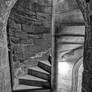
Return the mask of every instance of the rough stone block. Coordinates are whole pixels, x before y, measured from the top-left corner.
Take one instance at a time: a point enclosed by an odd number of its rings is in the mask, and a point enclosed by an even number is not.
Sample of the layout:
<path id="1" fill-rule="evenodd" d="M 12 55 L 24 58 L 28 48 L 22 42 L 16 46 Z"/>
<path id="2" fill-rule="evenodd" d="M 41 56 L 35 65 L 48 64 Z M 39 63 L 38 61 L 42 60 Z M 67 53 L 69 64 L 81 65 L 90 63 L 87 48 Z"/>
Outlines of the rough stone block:
<path id="1" fill-rule="evenodd" d="M 87 92 L 91 92 L 92 88 L 92 71 L 91 73 L 89 72 L 85 72 L 84 70 L 83 74 L 82 85 L 82 92 Z M 84 91 L 84 90 L 85 90 L 86 91 Z"/>
<path id="2" fill-rule="evenodd" d="M 2 30 L 4 26 L 3 21 L 0 21 L 0 32 Z"/>
<path id="3" fill-rule="evenodd" d="M 17 24 L 16 27 L 17 31 L 21 31 L 21 24 Z"/>
<path id="4" fill-rule="evenodd" d="M 28 57 L 34 56 L 35 54 L 42 51 L 40 46 L 34 45 L 28 45 L 24 47 L 25 58 Z"/>
<path id="5" fill-rule="evenodd" d="M 9 18 L 8 20 L 8 24 L 10 28 L 13 28 L 11 27 L 16 28 L 17 25 L 14 20 L 13 20 Z"/>
<path id="6" fill-rule="evenodd" d="M 22 46 L 20 44 L 19 46 L 17 45 L 15 46 L 14 47 L 14 54 L 15 60 L 23 59 L 23 55 Z"/>
<path id="7" fill-rule="evenodd" d="M 31 39 L 20 39 L 20 43 L 23 44 L 29 44 L 33 45 L 33 40 Z"/>
<path id="8" fill-rule="evenodd" d="M 5 13 L 7 13 L 8 8 L 9 8 L 6 0 L 1 0 L 0 3 L 0 7 L 1 13 L 0 11 L 1 15 L 3 15 L 4 17 Z"/>
<path id="9" fill-rule="evenodd" d="M 2 49 L 1 58 L 2 62 L 1 63 L 2 66 L 6 66 L 8 63 L 8 48 L 4 48 Z"/>
<path id="10" fill-rule="evenodd" d="M 34 32 L 33 27 L 32 25 L 28 25 L 22 24 L 23 30 L 27 32 Z"/>
<path id="11" fill-rule="evenodd" d="M 10 78 L 11 80 L 10 75 L 9 67 L 4 70 L 5 82 L 5 91 L 7 92 L 11 92 L 11 83 Z M 6 69 L 7 69 L 7 70 L 6 71 Z M 11 77 L 12 77 L 12 76 L 11 75 Z"/>
<path id="12" fill-rule="evenodd" d="M 91 61 L 92 59 L 92 52 L 91 54 L 92 50 L 92 47 L 89 46 L 88 48 L 84 48 L 85 50 L 84 51 L 84 55 L 85 61 L 83 62 L 87 62 L 88 60 Z"/>
<path id="13" fill-rule="evenodd" d="M 88 72 L 92 72 L 92 60 L 89 61 L 88 59 L 85 63 L 84 61 L 84 69 L 88 71 Z"/>
<path id="14" fill-rule="evenodd" d="M 2 67 L 2 51 L 3 51 L 1 46 L 0 49 L 0 67 Z"/>
<path id="15" fill-rule="evenodd" d="M 3 69 L 4 75 L 5 85 L 7 85 L 9 83 L 10 85 L 9 81 L 10 83 L 10 70 L 8 65 Z"/>
<path id="16" fill-rule="evenodd" d="M 48 49 L 50 46 L 51 48 L 51 40 L 49 34 L 46 34 L 49 36 L 43 35 L 43 38 L 41 39 L 34 39 L 34 45 L 41 47 L 42 51 Z"/>
<path id="17" fill-rule="evenodd" d="M 11 90 L 10 81 L 5 85 L 5 92 L 13 92 Z"/>
<path id="18" fill-rule="evenodd" d="M 1 29 L 0 32 L 0 40 L 3 40 L 4 36 L 3 32 L 2 31 Z"/>
<path id="19" fill-rule="evenodd" d="M 2 74 L 0 71 L 0 75 L 1 73 L 2 75 L 1 74 L 2 80 L 0 84 L 2 84 L 2 91 L 0 89 L 0 92 L 7 92 L 11 92 L 11 88 L 10 77 L 10 73 L 9 66 L 8 66 L 3 69 L 2 70 Z"/>
<path id="20" fill-rule="evenodd" d="M 3 71 L 0 71 L 0 92 L 5 92 L 5 84 L 4 75 Z"/>
<path id="21" fill-rule="evenodd" d="M 31 67 L 36 66 L 37 66 L 38 62 L 36 59 L 32 59 L 30 58 L 24 61 L 25 65 L 29 67 L 29 66 L 33 66 Z"/>

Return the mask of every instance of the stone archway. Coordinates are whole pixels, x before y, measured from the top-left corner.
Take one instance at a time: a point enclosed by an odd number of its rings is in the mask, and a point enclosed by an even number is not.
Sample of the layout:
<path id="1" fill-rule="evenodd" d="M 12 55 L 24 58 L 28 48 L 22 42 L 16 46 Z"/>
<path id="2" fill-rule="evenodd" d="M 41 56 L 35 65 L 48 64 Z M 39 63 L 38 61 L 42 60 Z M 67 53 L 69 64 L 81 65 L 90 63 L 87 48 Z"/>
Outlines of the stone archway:
<path id="1" fill-rule="evenodd" d="M 15 90 L 19 90 L 18 87 L 19 86 L 21 86 L 19 82 L 21 76 L 22 77 L 27 75 L 29 76 L 28 72 L 29 68 L 30 66 L 30 68 L 38 66 L 38 63 L 43 57 L 44 61 L 48 58 L 48 56 L 51 46 L 51 40 L 50 21 L 50 16 L 48 11 L 44 11 L 45 10 L 48 8 L 49 8 L 45 0 L 41 1 L 42 0 L 33 0 L 35 1 L 29 0 L 18 0 L 12 9 L 8 19 L 7 30 L 8 46 L 9 50 L 10 68 L 12 75 L 12 87 L 15 92 Z M 35 3 L 37 8 L 34 9 L 35 5 Z M 51 4 L 48 2 L 50 7 Z M 47 21 L 48 23 L 50 25 L 47 25 Z M 45 17 L 45 21 L 44 19 L 43 17 Z M 22 87 L 21 90 L 23 89 L 24 90 Z M 31 77 L 30 80 L 32 79 Z M 45 14 L 43 13 L 45 12 Z"/>
<path id="2" fill-rule="evenodd" d="M 10 77 L 10 70 L 9 65 L 8 54 L 7 39 L 7 34 L 6 36 L 7 32 L 6 31 L 7 21 L 9 14 L 12 8 L 16 2 L 18 0 L 1 0 L 0 3 L 0 11 L 1 9 L 0 14 L 0 56 L 1 54 L 0 59 L 0 91 L 3 92 L 11 92 L 11 88 Z"/>
<path id="3" fill-rule="evenodd" d="M 18 0 L 1 0 L 0 3 L 1 4 L 0 7 L 1 12 L 0 13 L 0 48 L 1 52 L 0 50 L 1 54 L 0 52 L 1 57 L 0 60 L 1 58 L 0 67 L 0 91 L 3 92 L 11 92 L 10 76 L 10 71 L 9 67 L 8 54 L 7 42 L 7 38 L 6 33 L 7 35 L 6 31 L 7 19 L 8 21 L 9 14 L 12 8 L 16 2 Z"/>
<path id="4" fill-rule="evenodd" d="M 11 10 L 16 2 L 18 1 L 16 0 L 3 0 L 5 1 L 2 0 L 1 3 L 1 11 L 2 9 L 1 14 L 0 21 L 1 19 L 1 26 L 0 24 L 1 33 L 0 31 L 1 35 L 0 36 L 2 37 L 0 41 L 1 41 L 0 44 L 1 42 L 0 46 L 1 44 L 1 52 L 2 50 L 1 57 L 1 65 L 2 65 L 0 69 L 1 69 L 0 76 L 1 80 L 0 78 L 0 91 L 3 92 L 11 92 L 12 91 L 11 82 L 10 83 L 11 80 L 10 69 L 8 57 L 8 49 L 9 51 L 7 44 L 8 44 L 7 41 L 7 32 L 6 31 L 7 21 L 10 14 Z"/>

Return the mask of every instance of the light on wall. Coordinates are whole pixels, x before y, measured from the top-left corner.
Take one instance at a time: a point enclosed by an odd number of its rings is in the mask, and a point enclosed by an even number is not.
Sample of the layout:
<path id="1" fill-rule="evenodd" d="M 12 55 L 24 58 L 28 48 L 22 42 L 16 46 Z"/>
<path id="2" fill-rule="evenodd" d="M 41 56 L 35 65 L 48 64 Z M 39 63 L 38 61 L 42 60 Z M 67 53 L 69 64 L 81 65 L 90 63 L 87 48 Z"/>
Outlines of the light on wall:
<path id="1" fill-rule="evenodd" d="M 68 62 L 59 62 L 58 67 L 58 73 L 64 75 L 64 76 L 67 75 L 70 68 L 70 64 L 69 66 Z"/>

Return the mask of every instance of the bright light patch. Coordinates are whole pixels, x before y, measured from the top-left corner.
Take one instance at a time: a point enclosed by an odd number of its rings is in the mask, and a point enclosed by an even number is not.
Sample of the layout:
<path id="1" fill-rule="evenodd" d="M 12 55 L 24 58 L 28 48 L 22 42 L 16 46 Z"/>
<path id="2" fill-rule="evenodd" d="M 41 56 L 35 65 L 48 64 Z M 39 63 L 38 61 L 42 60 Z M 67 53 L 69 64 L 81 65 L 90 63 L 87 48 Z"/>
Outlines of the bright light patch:
<path id="1" fill-rule="evenodd" d="M 59 62 L 58 65 L 58 73 L 64 75 L 64 76 L 67 75 L 70 68 L 70 65 L 66 62 Z"/>
<path id="2" fill-rule="evenodd" d="M 62 2 L 65 0 L 60 0 Z"/>

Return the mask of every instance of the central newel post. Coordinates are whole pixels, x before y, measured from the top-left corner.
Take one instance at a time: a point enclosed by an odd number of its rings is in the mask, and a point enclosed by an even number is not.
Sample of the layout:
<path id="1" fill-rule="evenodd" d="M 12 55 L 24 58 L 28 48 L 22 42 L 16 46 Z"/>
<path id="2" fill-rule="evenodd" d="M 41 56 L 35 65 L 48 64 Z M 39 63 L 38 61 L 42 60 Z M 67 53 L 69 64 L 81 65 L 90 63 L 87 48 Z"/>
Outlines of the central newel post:
<path id="1" fill-rule="evenodd" d="M 56 60 L 56 44 L 55 31 L 55 8 L 57 0 L 52 0 L 52 16 L 51 20 L 52 20 L 51 26 L 52 38 L 52 61 L 51 74 L 51 92 L 57 92 L 57 77 L 58 73 L 57 75 L 58 71 L 58 67 L 56 66 L 58 66 L 58 62 Z"/>

